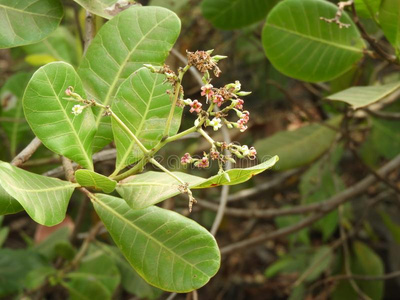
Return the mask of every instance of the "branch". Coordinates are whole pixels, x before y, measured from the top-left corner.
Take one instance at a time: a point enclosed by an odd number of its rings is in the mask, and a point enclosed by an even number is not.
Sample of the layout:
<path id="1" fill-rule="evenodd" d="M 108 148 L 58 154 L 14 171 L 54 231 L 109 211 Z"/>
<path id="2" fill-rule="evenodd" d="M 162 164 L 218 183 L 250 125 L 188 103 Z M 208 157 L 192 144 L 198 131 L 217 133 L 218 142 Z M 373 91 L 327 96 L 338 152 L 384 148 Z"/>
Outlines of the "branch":
<path id="1" fill-rule="evenodd" d="M 350 27 L 350 24 L 346 24 L 341 22 L 340 20 L 344 11 L 345 7 L 350 6 L 354 4 L 354 0 L 351 0 L 347 1 L 340 2 L 336 5 L 338 5 L 338 9 L 336 14 L 334 18 L 331 19 L 323 17 L 320 17 L 320 19 L 326 22 L 331 23 L 335 23 L 339 25 L 339 28 L 343 28 L 343 27 L 347 28 Z"/>
<path id="2" fill-rule="evenodd" d="M 340 205 L 352 199 L 356 196 L 362 193 L 378 180 L 374 175 L 370 175 L 352 186 L 323 202 L 306 205 L 292 208 L 290 212 L 303 213 L 316 211 L 316 213 L 305 219 L 304 219 L 296 224 L 277 230 L 273 232 L 261 235 L 233 244 L 221 248 L 221 253 L 225 255 L 240 249 L 257 245 L 271 239 L 275 239 L 289 234 L 295 232 L 312 224 L 323 217 L 327 214 L 335 209 Z M 400 154 L 378 170 L 377 173 L 381 176 L 385 176 L 392 171 L 396 169 L 400 166 Z M 282 209 L 279 211 L 287 211 L 287 209 Z"/>
<path id="3" fill-rule="evenodd" d="M 86 11 L 85 25 L 85 29 L 84 48 L 84 54 L 85 54 L 89 46 L 95 35 L 95 16 L 88 11 Z"/>
<path id="4" fill-rule="evenodd" d="M 36 136 L 29 144 L 26 148 L 21 151 L 12 161 L 11 164 L 18 167 L 19 166 L 20 166 L 25 162 L 32 156 L 42 143 L 41 142 Z"/>
<path id="5" fill-rule="evenodd" d="M 364 111 L 365 111 L 369 114 L 376 117 L 389 120 L 400 120 L 400 113 L 392 112 L 376 111 L 368 109 L 364 109 Z"/>

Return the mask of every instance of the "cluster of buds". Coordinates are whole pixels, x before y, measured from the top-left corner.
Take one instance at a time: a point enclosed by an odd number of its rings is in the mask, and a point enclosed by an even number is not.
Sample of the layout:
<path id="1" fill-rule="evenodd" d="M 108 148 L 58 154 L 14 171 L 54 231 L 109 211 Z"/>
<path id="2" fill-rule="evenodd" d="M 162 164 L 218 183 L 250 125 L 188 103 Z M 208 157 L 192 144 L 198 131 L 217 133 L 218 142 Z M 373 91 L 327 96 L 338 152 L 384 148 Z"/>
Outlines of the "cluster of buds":
<path id="1" fill-rule="evenodd" d="M 188 153 L 185 153 L 183 157 L 181 159 L 181 163 L 182 165 L 193 164 L 197 167 L 200 168 L 205 168 L 209 167 L 209 161 L 208 156 L 205 152 L 204 155 L 201 159 L 190 157 L 192 156 Z"/>
<path id="2" fill-rule="evenodd" d="M 91 100 L 93 101 L 83 99 L 79 94 L 74 92 L 74 88 L 71 86 L 70 86 L 65 90 L 65 94 L 70 97 L 65 99 L 70 100 L 78 102 L 85 104 L 86 105 L 82 105 L 78 104 L 73 106 L 72 109 L 71 113 L 75 115 L 76 116 L 81 114 L 86 107 L 94 105 L 93 104 L 94 100 Z"/>
<path id="3" fill-rule="evenodd" d="M 240 146 L 232 144 L 230 144 L 229 143 L 228 148 L 231 152 L 233 154 L 239 158 L 248 158 L 251 160 L 257 159 L 256 158 L 257 152 L 255 148 L 253 147 L 248 148 L 248 146 L 246 145 Z"/>

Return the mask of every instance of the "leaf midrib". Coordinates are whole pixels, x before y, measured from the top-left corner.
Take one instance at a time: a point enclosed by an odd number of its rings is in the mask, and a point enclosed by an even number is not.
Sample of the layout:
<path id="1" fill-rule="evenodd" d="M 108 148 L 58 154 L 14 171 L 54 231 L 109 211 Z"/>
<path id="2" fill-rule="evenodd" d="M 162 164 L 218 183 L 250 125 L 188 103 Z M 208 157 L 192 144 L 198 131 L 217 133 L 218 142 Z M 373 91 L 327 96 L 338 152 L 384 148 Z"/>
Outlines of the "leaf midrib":
<path id="1" fill-rule="evenodd" d="M 337 43 L 332 42 L 309 35 L 306 35 L 302 33 L 288 29 L 284 27 L 281 27 L 271 23 L 267 23 L 267 26 L 273 27 L 274 28 L 288 33 L 297 36 L 302 37 L 302 38 L 317 42 L 331 46 L 341 49 L 342 49 L 358 53 L 362 53 L 364 49 L 361 49 Z"/>
<path id="2" fill-rule="evenodd" d="M 16 11 L 22 14 L 25 14 L 38 16 L 50 18 L 57 19 L 59 19 L 60 18 L 52 15 L 39 14 L 39 13 L 30 12 L 19 9 L 9 6 L 7 6 L 0 4 L 0 8 L 3 8 L 5 10 L 9 10 Z"/>
<path id="3" fill-rule="evenodd" d="M 16 190 L 25 192 L 30 193 L 41 193 L 45 192 L 61 190 L 68 189 L 72 187 L 75 188 L 79 186 L 78 184 L 73 184 L 61 186 L 54 187 L 50 188 L 42 189 L 24 189 L 16 186 L 12 184 L 8 181 L 7 184 L 11 187 Z"/>
<path id="4" fill-rule="evenodd" d="M 145 39 L 148 35 L 152 33 L 157 27 L 170 18 L 174 16 L 173 15 L 169 15 L 155 25 L 144 35 L 143 35 L 132 50 L 128 52 L 128 54 L 122 63 L 120 68 L 117 73 L 109 89 L 103 102 L 103 105 L 107 106 L 109 104 L 111 96 L 113 93 L 119 80 L 119 78 L 121 74 L 129 60 L 131 56 Z M 102 117 L 102 115 L 103 109 L 101 109 L 97 117 L 96 122 L 96 123 L 97 128 L 99 124 Z"/>
<path id="5" fill-rule="evenodd" d="M 195 265 L 189 262 L 185 259 L 182 257 L 178 255 L 170 249 L 143 230 L 139 227 L 138 227 L 128 219 L 127 219 L 120 214 L 114 209 L 105 204 L 102 200 L 97 197 L 95 197 L 97 203 L 107 210 L 112 214 L 129 225 L 135 230 L 139 231 L 140 232 L 150 240 L 151 240 L 160 246 L 160 248 L 167 250 L 168 252 L 182 260 L 184 262 L 200 272 L 208 278 L 210 278 L 210 276 L 200 269 Z"/>

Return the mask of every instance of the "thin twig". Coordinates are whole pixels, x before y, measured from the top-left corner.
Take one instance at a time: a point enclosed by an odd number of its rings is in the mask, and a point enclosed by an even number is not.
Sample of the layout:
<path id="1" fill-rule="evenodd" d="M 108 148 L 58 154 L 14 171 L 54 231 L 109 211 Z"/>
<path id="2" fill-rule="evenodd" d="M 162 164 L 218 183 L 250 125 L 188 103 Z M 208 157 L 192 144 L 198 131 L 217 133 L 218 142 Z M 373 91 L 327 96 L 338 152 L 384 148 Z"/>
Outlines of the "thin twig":
<path id="1" fill-rule="evenodd" d="M 364 109 L 364 111 L 365 111 L 369 114 L 376 117 L 389 120 L 400 120 L 400 113 L 392 112 L 377 111 L 368 109 Z"/>
<path id="2" fill-rule="evenodd" d="M 62 165 L 64 170 L 65 176 L 65 177 L 68 181 L 75 182 L 75 178 L 74 173 L 75 172 L 72 163 L 72 161 L 67 158 L 63 156 L 62 159 Z"/>
<path id="3" fill-rule="evenodd" d="M 344 11 L 345 7 L 353 5 L 354 1 L 355 0 L 350 0 L 348 1 L 343 1 L 338 3 L 338 9 L 334 18 L 328 19 L 330 18 L 320 17 L 321 21 L 322 20 L 329 23 L 334 23 L 338 24 L 339 28 L 343 28 L 343 27 L 347 28 L 351 26 L 350 24 L 346 24 L 341 22 L 340 20 Z"/>
<path id="4" fill-rule="evenodd" d="M 25 162 L 32 156 L 42 143 L 41 143 L 40 139 L 36 137 L 12 160 L 11 164 L 15 166 L 20 166 Z"/>

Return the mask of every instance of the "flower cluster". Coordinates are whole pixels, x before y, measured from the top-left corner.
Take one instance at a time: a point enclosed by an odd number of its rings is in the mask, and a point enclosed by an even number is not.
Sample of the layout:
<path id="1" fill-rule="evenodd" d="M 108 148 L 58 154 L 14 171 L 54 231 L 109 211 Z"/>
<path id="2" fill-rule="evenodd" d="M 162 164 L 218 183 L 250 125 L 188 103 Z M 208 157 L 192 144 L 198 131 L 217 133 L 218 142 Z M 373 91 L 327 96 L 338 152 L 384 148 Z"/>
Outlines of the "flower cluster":
<path id="1" fill-rule="evenodd" d="M 190 164 L 192 163 L 197 167 L 202 168 L 206 168 L 209 166 L 209 162 L 208 155 L 204 153 L 204 155 L 203 157 L 199 159 L 191 157 L 192 156 L 188 153 L 184 153 L 186 154 L 181 158 L 181 164 L 184 165 Z"/>
<path id="2" fill-rule="evenodd" d="M 211 56 L 213 50 L 208 50 L 210 51 L 201 51 L 191 52 L 187 51 L 187 55 L 188 63 L 189 66 L 193 66 L 198 69 L 201 73 L 206 73 L 210 70 L 213 70 L 215 76 L 218 78 L 221 72 L 222 71 L 218 68 L 217 64 L 219 60 L 226 58 L 225 56 Z"/>

